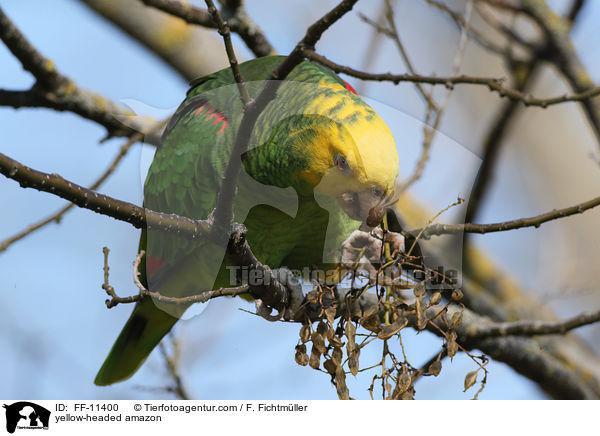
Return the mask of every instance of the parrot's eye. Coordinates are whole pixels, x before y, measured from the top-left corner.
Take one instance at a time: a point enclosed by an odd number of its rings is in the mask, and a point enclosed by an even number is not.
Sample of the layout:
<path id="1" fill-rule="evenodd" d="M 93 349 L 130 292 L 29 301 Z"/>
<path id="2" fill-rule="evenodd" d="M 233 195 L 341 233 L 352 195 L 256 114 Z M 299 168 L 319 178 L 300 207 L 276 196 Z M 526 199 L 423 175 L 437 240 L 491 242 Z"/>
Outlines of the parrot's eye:
<path id="1" fill-rule="evenodd" d="M 346 159 L 342 156 L 338 154 L 334 154 L 334 164 L 339 171 L 344 172 L 348 171 L 349 169 L 349 165 Z"/>

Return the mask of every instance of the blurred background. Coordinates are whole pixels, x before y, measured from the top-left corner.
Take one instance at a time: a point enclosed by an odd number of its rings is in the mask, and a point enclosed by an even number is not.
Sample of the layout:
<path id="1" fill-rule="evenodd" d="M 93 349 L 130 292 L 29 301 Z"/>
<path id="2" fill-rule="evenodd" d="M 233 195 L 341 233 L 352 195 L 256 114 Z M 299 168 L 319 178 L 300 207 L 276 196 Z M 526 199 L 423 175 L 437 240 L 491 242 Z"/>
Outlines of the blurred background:
<path id="1" fill-rule="evenodd" d="M 121 295 L 133 294 L 132 269 L 140 232 L 125 223 L 75 207 L 58 224 L 52 223 L 0 252 L 0 372 L 0 397 L 43 399 L 173 398 L 164 388 L 171 383 L 165 361 L 157 349 L 132 380 L 102 389 L 93 384 L 94 376 L 132 308 L 124 304 L 108 311 L 104 303 L 102 246 L 109 246 L 111 283 Z M 147 18 L 139 1 L 2 0 L 0 6 L 32 44 L 78 84 L 150 116 L 162 117 L 181 102 L 188 87 L 187 81 L 164 61 L 89 7 L 105 4 L 152 23 L 166 45 L 177 38 L 196 40 L 193 67 L 199 76 L 227 66 L 221 39 L 215 31 L 192 29 L 179 20 L 160 25 L 161 12 L 152 9 Z M 239 309 L 254 310 L 254 306 L 237 299 L 221 298 L 208 304 L 199 316 L 179 323 L 173 332 L 180 349 L 179 372 L 190 397 L 201 399 L 337 399 L 328 375 L 294 363 L 299 325 L 269 322 Z M 518 108 L 505 132 L 493 177 L 475 220 L 484 223 L 520 218 L 580 203 L 600 194 L 598 142 L 579 104 L 567 103 L 546 108 Z M 595 273 L 600 257 L 599 210 L 532 228 L 471 237 L 472 242 L 532 300 L 563 318 L 600 305 Z M 75 115 L 51 110 L 0 107 L 1 152 L 35 169 L 57 174 L 84 186 L 91 184 L 111 161 L 125 139 L 115 138 L 99 143 L 106 133 L 103 127 Z M 457 86 L 450 96 L 432 144 L 431 157 L 420 180 L 410 187 L 409 195 L 434 214 L 461 196 L 467 199 L 480 164 L 487 134 L 507 102 L 485 87 Z M 366 71 L 403 73 L 408 70 L 394 42 L 361 19 L 361 14 L 378 23 L 385 23 L 385 2 L 364 0 L 323 36 L 316 50 L 338 63 Z M 416 71 L 425 75 L 453 75 L 462 32 L 446 13 L 422 0 L 393 1 L 395 25 Z M 409 176 L 421 154 L 426 105 L 413 84 L 369 83 L 344 77 L 385 118 L 397 141 L 403 175 Z M 329 0 L 247 0 L 245 7 L 280 55 L 288 53 L 312 23 L 338 2 Z M 1 219 L 0 242 L 63 206 L 65 202 L 51 195 L 20 187 L 14 181 L 0 178 Z M 142 204 L 142 182 L 152 148 L 136 144 L 99 191 L 126 201 Z M 438 378 L 425 377 L 416 384 L 416 399 L 467 399 L 473 394 L 463 392 L 463 376 L 474 369 L 474 363 L 461 353 L 451 362 L 446 360 Z M 586 1 L 571 32 L 574 49 L 595 84 L 600 80 L 600 59 L 597 55 L 600 2 Z M 538 386 L 502 363 L 492 361 L 482 399 L 546 399 Z M 507 64 L 471 39 L 465 42 L 460 72 L 473 76 L 511 77 Z M 35 81 L 4 46 L 0 43 L 0 89 L 28 89 Z M 417 366 L 427 361 L 443 342 L 434 335 L 403 330 L 403 342 L 410 361 Z M 553 66 L 541 65 L 529 93 L 541 98 L 572 92 Z M 369 399 L 370 374 L 347 378 L 352 396 Z M 600 351 L 600 327 L 588 326 L 577 332 L 596 352 Z M 361 367 L 378 360 L 382 351 L 374 347 L 361 355 Z M 236 34 L 235 47 L 240 59 L 255 58 Z M 556 13 L 564 13 L 573 2 L 560 0 L 547 2 Z M 470 2 L 455 0 L 445 3 L 464 16 Z M 535 40 L 535 30 L 526 22 L 510 23 Z M 473 12 L 471 26 L 485 29 L 483 18 Z M 448 90 L 438 86 L 432 94 L 442 102 Z M 502 36 L 490 33 L 486 36 L 500 46 L 506 45 Z M 441 218 L 442 223 L 465 213 L 463 208 Z"/>

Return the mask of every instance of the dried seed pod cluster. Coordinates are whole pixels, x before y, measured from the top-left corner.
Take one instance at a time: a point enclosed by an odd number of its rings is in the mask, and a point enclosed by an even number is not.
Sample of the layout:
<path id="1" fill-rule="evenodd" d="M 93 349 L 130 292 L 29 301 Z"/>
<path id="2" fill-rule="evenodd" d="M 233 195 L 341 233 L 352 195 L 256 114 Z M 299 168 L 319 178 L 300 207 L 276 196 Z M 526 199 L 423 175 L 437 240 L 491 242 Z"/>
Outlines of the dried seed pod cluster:
<path id="1" fill-rule="evenodd" d="M 446 357 L 453 358 L 460 350 L 465 352 L 479 365 L 478 369 L 469 373 L 464 382 L 465 391 L 477 382 L 478 371 L 483 369 L 485 375 L 482 381 L 482 389 L 487 375 L 485 356 L 480 357 L 481 364 L 460 346 L 458 333 L 463 323 L 462 293 L 460 289 L 428 290 L 425 281 L 414 281 L 408 286 L 402 270 L 403 254 L 394 250 L 395 259 L 385 255 L 381 248 L 381 264 L 371 261 L 370 268 L 362 267 L 372 275 L 363 275 L 357 268 L 351 271 L 351 288 L 343 295 L 334 287 L 329 287 L 318 283 L 306 296 L 306 303 L 315 308 L 317 316 L 308 318 L 300 329 L 295 359 L 299 365 L 310 367 L 328 374 L 340 399 L 350 399 L 350 394 L 346 382 L 346 376 L 369 372 L 373 374 L 368 390 L 373 398 L 380 393 L 382 399 L 413 399 L 415 394 L 415 384 L 422 376 L 438 376 L 442 369 L 442 360 Z M 442 349 L 438 349 L 432 359 L 420 368 L 410 365 L 402 340 L 402 332 L 407 327 L 418 331 L 429 330 L 441 334 L 445 339 Z M 361 350 L 374 342 L 380 344 L 383 350 L 380 361 L 360 365 Z M 354 256 L 363 256 L 364 248 Z"/>

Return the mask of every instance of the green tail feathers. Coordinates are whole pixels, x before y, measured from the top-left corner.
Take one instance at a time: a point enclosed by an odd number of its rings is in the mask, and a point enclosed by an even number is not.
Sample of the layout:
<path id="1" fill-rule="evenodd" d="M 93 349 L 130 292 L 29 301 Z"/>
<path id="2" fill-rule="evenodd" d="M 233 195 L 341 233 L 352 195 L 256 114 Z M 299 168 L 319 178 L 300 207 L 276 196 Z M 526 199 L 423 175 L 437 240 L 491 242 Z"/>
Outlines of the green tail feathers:
<path id="1" fill-rule="evenodd" d="M 123 381 L 131 377 L 144 362 L 152 351 L 178 320 L 156 307 L 152 300 L 148 299 L 137 304 L 132 314 L 124 327 L 99 371 L 94 381 L 95 385 L 104 386 Z"/>

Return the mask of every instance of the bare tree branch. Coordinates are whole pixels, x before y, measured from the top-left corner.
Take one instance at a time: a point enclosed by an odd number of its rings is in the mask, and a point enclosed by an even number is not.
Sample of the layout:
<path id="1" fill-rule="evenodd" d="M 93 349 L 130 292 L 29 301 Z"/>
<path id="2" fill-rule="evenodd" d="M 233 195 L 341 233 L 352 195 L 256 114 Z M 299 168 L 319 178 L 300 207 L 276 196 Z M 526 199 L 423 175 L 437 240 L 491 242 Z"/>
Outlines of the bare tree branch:
<path id="1" fill-rule="evenodd" d="M 517 89 L 506 88 L 502 85 L 503 79 L 462 75 L 451 77 L 441 77 L 406 74 L 378 73 L 369 73 L 357 70 L 351 67 L 340 65 L 317 53 L 310 49 L 302 49 L 305 57 L 320 63 L 330 68 L 337 73 L 345 74 L 362 80 L 381 81 L 388 81 L 397 84 L 402 82 L 421 83 L 436 85 L 442 85 L 452 89 L 455 85 L 466 84 L 486 86 L 492 91 L 496 92 L 502 97 L 521 103 L 526 106 L 536 106 L 544 108 L 554 105 L 567 102 L 578 102 L 600 95 L 600 86 L 594 87 L 580 93 L 546 98 L 534 97 Z"/>
<path id="2" fill-rule="evenodd" d="M 0 173 L 16 181 L 24 188 L 33 188 L 40 191 L 47 192 L 65 199 L 78 206 L 128 223 L 137 228 L 150 228 L 156 230 L 185 235 L 194 238 L 207 235 L 211 225 L 207 220 L 196 220 L 169 214 L 155 212 L 96 192 L 69 181 L 57 174 L 50 174 L 32 169 L 5 155 L 0 152 Z"/>
<path id="3" fill-rule="evenodd" d="M 193 238 L 210 237 L 212 228 L 215 223 L 211 220 L 196 220 L 171 214 L 160 213 L 92 191 L 69 181 L 56 174 L 49 174 L 38 171 L 25 166 L 5 155 L 0 153 L 0 173 L 18 182 L 23 187 L 31 187 L 38 190 L 51 193 L 72 202 L 76 205 L 126 222 L 137 228 L 144 228 L 176 234 Z M 253 254 L 245 238 L 246 227 L 233 222 L 229 236 L 227 254 L 235 265 L 244 266 L 258 271 L 259 275 L 264 278 L 263 283 L 250 289 L 251 294 L 260 299 L 268 306 L 280 310 L 284 309 L 289 297 L 286 288 L 277 281 L 269 267 L 262 264 Z M 128 297 L 121 301 L 115 293 L 116 303 L 127 302 L 136 296 Z"/>
<path id="4" fill-rule="evenodd" d="M 182 379 L 179 373 L 179 345 L 177 340 L 172 335 L 168 335 L 171 337 L 171 342 L 173 350 L 173 355 L 169 354 L 163 341 L 159 342 L 159 349 L 165 361 L 169 375 L 173 381 L 174 386 L 168 389 L 174 393 L 179 399 L 186 400 L 190 399 L 189 395 L 184 387 Z"/>
<path id="5" fill-rule="evenodd" d="M 93 121 L 107 129 L 107 137 L 127 137 L 139 132 L 145 134 L 145 142 L 155 145 L 159 142 L 157 137 L 148 134 L 155 121 L 149 118 L 139 117 L 133 112 L 121 106 L 98 93 L 80 88 L 72 82 L 71 90 L 66 94 L 63 90 L 47 90 L 36 85 L 25 91 L 13 91 L 0 89 L 0 106 L 9 106 L 15 108 L 44 108 L 75 113 L 83 118 Z M 127 120 L 127 124 L 122 123 L 119 119 Z"/>
<path id="6" fill-rule="evenodd" d="M 139 267 L 144 251 L 142 251 L 138 254 L 134 263 L 134 282 L 140 291 L 137 294 L 125 297 L 118 296 L 115 290 L 109 283 L 109 276 L 108 255 L 110 250 L 106 247 L 103 247 L 104 261 L 104 280 L 102 287 L 110 298 L 105 302 L 108 309 L 121 304 L 135 303 L 146 298 L 151 298 L 159 302 L 164 303 L 178 305 L 188 305 L 196 303 L 204 303 L 212 299 L 219 297 L 227 296 L 231 297 L 249 293 L 250 286 L 245 285 L 229 288 L 221 288 L 214 290 L 205 291 L 198 294 L 182 297 L 170 297 L 163 295 L 158 292 L 149 290 L 142 285 L 139 279 Z"/>
<path id="7" fill-rule="evenodd" d="M 253 51 L 256 56 L 263 56 L 275 54 L 275 50 L 268 41 L 262 31 L 250 18 L 245 11 L 241 2 L 239 2 L 238 7 L 233 11 L 233 15 L 225 17 L 231 30 L 239 34 L 249 48 Z M 183 19 L 190 24 L 195 24 L 211 28 L 217 28 L 218 26 L 211 18 L 210 12 L 178 0 L 142 0 L 146 5 L 154 7 Z"/>
<path id="8" fill-rule="evenodd" d="M 537 47 L 535 43 L 529 41 L 515 30 L 515 26 L 511 25 L 507 25 L 495 15 L 491 14 L 486 6 L 492 5 L 509 13 L 514 18 L 515 15 L 524 14 L 523 8 L 497 2 L 487 1 L 482 8 L 482 2 L 478 1 L 476 9 L 480 17 L 487 23 L 489 27 L 493 28 L 506 37 L 509 42 L 518 44 L 522 47 L 531 51 L 535 51 Z"/>
<path id="9" fill-rule="evenodd" d="M 543 60 L 553 62 L 572 85 L 573 89 L 577 92 L 584 90 L 592 90 L 594 85 L 587 75 L 584 68 L 577 58 L 570 42 L 569 32 L 581 9 L 581 5 L 576 2 L 570 11 L 568 17 L 564 20 L 554 14 L 547 6 L 541 5 L 539 11 L 534 4 L 524 3 L 522 11 L 532 17 L 542 29 L 545 39 L 538 47 L 532 49 L 531 59 L 526 63 L 521 63 L 513 65 L 518 90 L 522 91 L 532 86 L 532 82 Z M 474 221 L 482 203 L 491 180 L 494 166 L 500 151 L 503 139 L 518 108 L 513 102 L 504 105 L 496 121 L 492 126 L 483 147 L 483 154 L 482 163 L 473 187 L 464 219 L 469 222 Z M 596 136 L 600 138 L 600 108 L 593 109 L 594 99 L 598 94 L 592 92 L 588 94 L 579 94 L 582 98 L 573 100 L 581 103 L 589 119 Z M 572 65 L 578 70 L 575 75 L 568 65 Z"/>
<path id="10" fill-rule="evenodd" d="M 40 54 L 18 30 L 0 8 L 0 38 L 15 57 L 20 61 L 22 65 L 27 71 L 31 72 L 39 83 L 47 88 L 54 89 L 68 84 L 69 80 L 55 69 L 53 62 Z"/>
<path id="11" fill-rule="evenodd" d="M 121 0 L 117 2 L 113 0 L 78 0 L 83 4 L 138 42 L 148 49 L 151 53 L 162 59 L 188 82 L 196 78 L 204 76 L 226 66 L 226 54 L 220 49 L 221 42 L 211 29 L 198 26 L 190 26 L 184 20 L 155 8 L 146 6 L 138 0 Z"/>
<path id="12" fill-rule="evenodd" d="M 218 27 L 219 34 L 223 37 L 225 48 L 233 76 L 238 88 L 243 105 L 245 109 L 251 101 L 250 97 L 240 70 L 231 39 L 231 34 L 229 26 L 223 19 L 214 4 L 213 0 L 205 0 L 208 7 L 208 11 L 214 21 Z"/>
<path id="13" fill-rule="evenodd" d="M 239 169 L 239 159 L 231 159 L 224 176 L 222 188 L 219 193 L 213 220 L 196 220 L 179 216 L 155 212 L 87 189 L 69 181 L 56 174 L 48 174 L 27 167 L 5 155 L 0 153 L 0 173 L 18 182 L 23 187 L 30 187 L 62 197 L 77 205 L 129 223 L 138 228 L 145 228 L 185 235 L 194 238 L 222 233 L 222 224 L 217 232 L 214 223 L 231 223 L 232 212 L 229 210 L 229 219 L 218 220 L 223 213 L 220 209 L 231 209 L 235 183 Z M 252 288 L 252 293 L 267 305 L 276 309 L 283 309 L 288 299 L 287 290 L 274 278 L 270 269 L 259 262 L 253 254 L 245 239 L 245 229 L 241 225 L 233 223 L 234 232 L 227 232 L 229 240 L 228 255 L 238 265 L 250 266 L 261 273 L 266 284 Z M 357 0 L 345 0 L 308 29 L 306 35 L 290 55 L 272 74 L 272 78 L 283 80 L 294 67 L 303 60 L 298 48 L 306 44 L 313 45 L 317 42 L 323 32 L 352 7 Z M 247 143 L 247 137 L 242 132 L 250 132 L 260 112 L 273 96 L 278 86 L 272 86 L 264 90 L 257 100 L 249 105 L 242 122 L 246 121 L 246 131 L 241 127 L 237 135 L 232 156 L 241 156 L 236 151 L 243 150 Z"/>
<path id="14" fill-rule="evenodd" d="M 0 7 L 0 38 L 22 64 L 24 68 L 32 73 L 36 79 L 36 83 L 29 91 L 0 91 L 0 105 L 17 107 L 46 107 L 61 111 L 69 111 L 96 122 L 105 127 L 111 136 L 129 136 L 137 132 L 147 133 L 153 123 L 148 120 L 133 119 L 134 113 L 98 94 L 78 87 L 75 82 L 57 71 L 52 61 L 40 54 L 14 25 Z M 119 117 L 132 120 L 129 126 L 125 125 L 116 118 Z"/>
<path id="15" fill-rule="evenodd" d="M 576 4 L 569 14 L 574 13 L 574 18 L 569 15 L 566 19 L 559 16 L 545 3 L 535 0 L 522 0 L 520 6 L 525 13 L 535 21 L 541 29 L 544 35 L 547 47 L 545 59 L 555 65 L 572 87 L 574 92 L 581 92 L 595 86 L 586 70 L 585 66 L 576 53 L 569 34 L 572 27 L 572 22 L 581 9 Z M 594 99 L 590 97 L 581 100 L 582 107 L 599 144 L 600 144 L 600 99 Z"/>
<path id="16" fill-rule="evenodd" d="M 59 223 L 64 215 L 76 205 L 74 203 L 70 203 L 55 213 L 29 226 L 20 232 L 0 242 L 0 253 L 8 249 L 10 245 L 22 239 L 37 230 L 53 222 Z M 143 139 L 143 135 L 138 133 L 129 138 L 121 147 L 118 153 L 105 171 L 101 175 L 88 189 L 91 190 L 95 190 L 103 184 L 106 180 L 114 171 L 120 162 L 125 156 L 133 144 Z"/>
<path id="17" fill-rule="evenodd" d="M 573 0 L 573 2 L 565 18 L 572 24 L 576 19 L 583 8 L 586 2 L 586 0 Z"/>
<path id="18" fill-rule="evenodd" d="M 177 0 L 141 0 L 145 5 L 157 8 L 165 12 L 176 16 L 183 19 L 189 23 L 211 28 L 216 28 L 209 11 L 200 8 L 187 3 L 181 2 Z"/>
<path id="19" fill-rule="evenodd" d="M 534 338 L 511 336 L 502 336 L 486 338 L 469 336 L 471 332 L 484 331 L 490 325 L 496 325 L 487 318 L 479 315 L 463 307 L 452 304 L 441 310 L 436 306 L 428 308 L 425 313 L 428 331 L 442 338 L 449 328 L 455 331 L 458 343 L 467 350 L 478 349 L 495 359 L 509 364 L 512 368 L 534 381 L 550 394 L 562 399 L 600 399 L 600 387 L 594 378 L 577 367 L 562 361 Z M 357 298 L 349 298 L 351 290 L 339 289 L 336 296 L 338 302 L 337 316 L 345 316 L 350 313 L 357 318 L 372 318 L 374 313 L 378 313 L 380 323 L 384 320 L 385 306 L 376 294 L 365 292 Z M 408 327 L 419 329 L 419 318 L 414 311 L 402 313 L 406 318 Z M 306 313 L 298 313 L 296 319 L 317 314 L 321 309 L 313 304 L 309 311 L 309 305 L 302 305 Z M 520 330 L 527 336 L 529 327 L 513 328 L 515 333 Z M 590 316 L 588 324 L 594 322 Z M 460 317 L 453 316 L 460 311 Z"/>
<path id="20" fill-rule="evenodd" d="M 410 231 L 410 233 L 417 234 L 423 232 L 420 238 L 425 238 L 436 235 L 464 233 L 476 233 L 481 234 L 511 230 L 529 227 L 538 227 L 546 222 L 582 213 L 599 205 L 600 205 L 600 197 L 597 197 L 580 204 L 561 209 L 550 211 L 533 217 L 517 219 L 515 220 L 490 224 L 471 224 L 471 223 L 451 225 L 445 224 L 433 224 L 424 229 L 418 229 Z"/>
<path id="21" fill-rule="evenodd" d="M 471 28 L 469 32 L 471 38 L 481 46 L 490 52 L 502 55 L 506 55 L 506 50 L 491 40 L 488 36 L 483 33 Z M 445 3 L 434 0 L 423 0 L 428 4 L 448 15 L 459 29 L 465 29 L 465 21 L 462 15 L 448 7 Z"/>
<path id="22" fill-rule="evenodd" d="M 563 334 L 580 327 L 596 323 L 600 321 L 600 310 L 593 312 L 585 312 L 571 318 L 565 320 L 553 322 L 535 321 L 521 321 L 502 323 L 495 323 L 484 326 L 471 327 L 468 333 L 469 339 L 477 339 L 504 336 L 529 336 L 540 335 Z"/>

